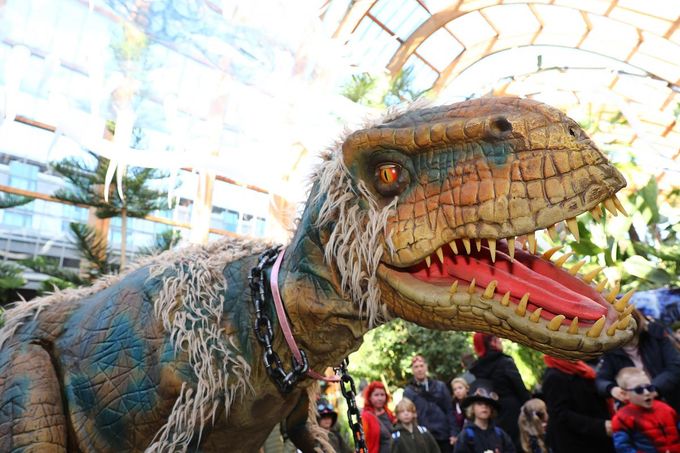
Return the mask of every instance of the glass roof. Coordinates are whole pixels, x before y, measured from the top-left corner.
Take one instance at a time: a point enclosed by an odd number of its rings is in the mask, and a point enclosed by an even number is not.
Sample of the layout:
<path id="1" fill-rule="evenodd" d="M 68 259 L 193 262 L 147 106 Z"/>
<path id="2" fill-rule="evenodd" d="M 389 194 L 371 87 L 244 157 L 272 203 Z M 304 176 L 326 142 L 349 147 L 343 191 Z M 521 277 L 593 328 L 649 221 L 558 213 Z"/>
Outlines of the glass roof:
<path id="1" fill-rule="evenodd" d="M 380 57 L 393 77 L 403 69 L 412 66 L 412 84 L 419 91 L 428 90 L 431 97 L 445 102 L 493 93 L 535 97 L 559 106 L 579 117 L 579 106 L 584 104 L 599 114 L 622 114 L 626 119 L 610 131 L 599 131 L 607 140 L 624 143 L 636 152 L 647 155 L 651 152 L 661 160 L 663 177 L 670 172 L 680 176 L 680 50 L 680 1 L 603 0 L 505 1 L 497 0 L 378 0 L 371 2 L 355 2 L 348 6 L 346 17 L 355 19 L 339 24 L 334 36 L 341 40 L 351 39 L 355 48 L 374 46 L 372 42 L 353 39 L 358 24 L 365 28 L 374 24 L 383 34 L 392 36 L 399 44 L 391 53 Z M 650 173 L 658 169 L 658 162 L 650 165 Z M 666 178 L 665 184 L 674 184 L 671 178 Z"/>

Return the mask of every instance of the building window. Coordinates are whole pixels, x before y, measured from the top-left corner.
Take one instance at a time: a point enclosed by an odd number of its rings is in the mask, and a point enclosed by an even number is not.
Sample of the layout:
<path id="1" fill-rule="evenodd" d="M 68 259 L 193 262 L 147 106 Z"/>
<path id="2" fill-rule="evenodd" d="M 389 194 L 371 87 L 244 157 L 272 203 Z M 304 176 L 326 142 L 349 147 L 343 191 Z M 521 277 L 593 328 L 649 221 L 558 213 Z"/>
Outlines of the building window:
<path id="1" fill-rule="evenodd" d="M 238 227 L 239 219 L 239 213 L 235 211 L 229 210 L 225 210 L 223 214 L 224 229 L 231 232 L 236 232 Z"/>
<path id="2" fill-rule="evenodd" d="M 32 191 L 35 191 L 37 186 L 38 167 L 37 166 L 14 160 L 10 162 L 9 166 L 10 170 L 10 174 L 9 185 L 16 188 Z"/>
<path id="3" fill-rule="evenodd" d="M 255 235 L 261 237 L 265 235 L 266 221 L 264 218 L 256 217 Z"/>
<path id="4" fill-rule="evenodd" d="M 254 231 L 254 216 L 249 214 L 243 213 L 241 219 L 240 229 L 239 233 L 243 235 L 253 235 Z"/>

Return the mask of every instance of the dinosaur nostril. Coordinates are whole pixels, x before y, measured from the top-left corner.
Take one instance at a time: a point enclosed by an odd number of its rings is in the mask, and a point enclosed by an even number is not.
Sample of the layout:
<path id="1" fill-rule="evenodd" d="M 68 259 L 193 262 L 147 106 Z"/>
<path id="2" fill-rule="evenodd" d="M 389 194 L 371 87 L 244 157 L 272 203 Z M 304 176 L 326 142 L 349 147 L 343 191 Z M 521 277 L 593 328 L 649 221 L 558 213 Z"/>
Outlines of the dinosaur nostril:
<path id="1" fill-rule="evenodd" d="M 512 130 L 512 124 L 504 117 L 497 117 L 492 120 L 492 127 L 493 127 L 501 132 L 507 132 Z"/>
<path id="2" fill-rule="evenodd" d="M 491 136 L 502 139 L 508 136 L 512 130 L 512 125 L 506 117 L 502 116 L 498 116 L 493 118 L 489 120 L 489 132 Z"/>

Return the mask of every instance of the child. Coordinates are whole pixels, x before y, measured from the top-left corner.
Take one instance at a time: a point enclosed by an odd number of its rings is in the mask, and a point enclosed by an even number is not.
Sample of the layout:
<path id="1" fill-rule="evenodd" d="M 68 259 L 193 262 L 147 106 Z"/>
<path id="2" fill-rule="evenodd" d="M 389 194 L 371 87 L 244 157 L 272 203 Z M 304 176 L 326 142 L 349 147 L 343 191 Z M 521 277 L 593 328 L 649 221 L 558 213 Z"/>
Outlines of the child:
<path id="1" fill-rule="evenodd" d="M 391 453 L 439 453 L 440 450 L 434 437 L 428 432 L 426 428 L 418 425 L 417 422 L 416 405 L 408 398 L 403 398 L 396 406 L 395 410 L 398 422 L 392 436 L 392 440 Z"/>
<path id="2" fill-rule="evenodd" d="M 656 394 L 656 388 L 651 384 L 648 376 L 641 368 L 627 367 L 620 370 L 616 378 L 618 386 L 623 390 L 623 398 L 627 404 L 619 409 L 612 420 L 613 438 L 616 450 L 620 453 L 654 452 L 675 453 L 680 453 L 680 438 L 678 432 L 678 417 L 676 411 L 665 403 L 655 400 Z"/>
<path id="3" fill-rule="evenodd" d="M 545 444 L 545 436 L 548 419 L 548 415 L 545 402 L 540 399 L 534 398 L 529 400 L 522 406 L 518 422 L 520 433 L 521 446 L 524 451 L 528 453 L 546 453 L 550 451 Z"/>
<path id="4" fill-rule="evenodd" d="M 350 449 L 345 442 L 343 438 L 335 427 L 337 421 L 338 415 L 332 404 L 322 399 L 318 401 L 317 405 L 318 415 L 318 425 L 328 433 L 328 441 L 334 452 L 339 453 L 349 453 Z"/>
<path id="5" fill-rule="evenodd" d="M 467 381 L 461 377 L 456 377 L 451 381 L 451 385 L 453 396 L 453 407 L 457 430 L 458 434 L 463 427 L 465 419 L 465 413 L 462 407 L 462 403 L 469 391 L 469 385 Z"/>
<path id="6" fill-rule="evenodd" d="M 500 407 L 497 394 L 492 391 L 486 380 L 477 379 L 472 385 L 470 392 L 471 396 L 466 397 L 463 402 L 463 406 L 471 423 L 466 424 L 456 442 L 455 453 L 516 453 L 515 447 L 509 435 L 499 427 L 495 426 L 494 420 Z"/>

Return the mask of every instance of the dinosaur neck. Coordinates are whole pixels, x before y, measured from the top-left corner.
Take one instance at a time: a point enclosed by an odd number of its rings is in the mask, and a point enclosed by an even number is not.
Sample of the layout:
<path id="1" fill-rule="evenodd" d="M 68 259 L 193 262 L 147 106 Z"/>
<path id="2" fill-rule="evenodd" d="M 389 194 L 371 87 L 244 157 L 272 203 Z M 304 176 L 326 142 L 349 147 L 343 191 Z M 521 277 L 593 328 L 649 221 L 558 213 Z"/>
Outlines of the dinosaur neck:
<path id="1" fill-rule="evenodd" d="M 358 348 L 363 335 L 368 329 L 368 322 L 361 318 L 357 305 L 341 295 L 339 280 L 336 271 L 324 262 L 324 246 L 322 238 L 326 234 L 315 226 L 319 208 L 312 200 L 316 198 L 311 196 L 293 239 L 287 248 L 278 279 L 282 297 L 296 340 L 301 348 L 306 351 L 312 367 L 321 372 L 327 366 L 337 365 L 341 359 Z"/>

